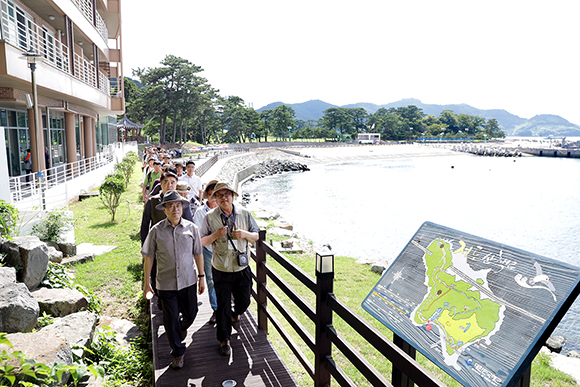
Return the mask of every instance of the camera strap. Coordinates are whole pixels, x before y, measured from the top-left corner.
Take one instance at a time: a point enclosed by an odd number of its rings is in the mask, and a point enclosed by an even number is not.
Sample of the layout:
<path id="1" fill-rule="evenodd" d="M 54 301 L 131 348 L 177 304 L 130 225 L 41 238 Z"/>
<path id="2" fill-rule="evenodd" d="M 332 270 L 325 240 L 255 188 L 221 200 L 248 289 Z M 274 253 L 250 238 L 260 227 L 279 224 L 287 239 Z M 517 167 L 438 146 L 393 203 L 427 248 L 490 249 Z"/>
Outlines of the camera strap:
<path id="1" fill-rule="evenodd" d="M 233 248 L 238 254 L 242 252 L 238 250 L 235 244 L 234 244 L 229 232 L 229 230 L 227 230 L 227 234 L 226 232 L 227 237 Z M 232 215 L 230 216 L 233 216 L 233 227 L 235 231 L 235 209 L 232 204 Z M 227 223 L 225 214 L 222 213 L 222 221 L 224 226 L 227 226 Z"/>

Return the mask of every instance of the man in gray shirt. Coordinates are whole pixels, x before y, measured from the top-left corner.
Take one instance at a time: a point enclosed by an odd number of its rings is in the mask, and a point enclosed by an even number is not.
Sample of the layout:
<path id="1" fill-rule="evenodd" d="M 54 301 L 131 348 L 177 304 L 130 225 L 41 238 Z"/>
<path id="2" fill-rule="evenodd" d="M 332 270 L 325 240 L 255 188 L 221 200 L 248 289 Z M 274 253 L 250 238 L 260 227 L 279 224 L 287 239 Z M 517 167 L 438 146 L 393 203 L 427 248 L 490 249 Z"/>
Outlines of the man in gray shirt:
<path id="1" fill-rule="evenodd" d="M 154 293 L 150 279 L 153 260 L 157 261 L 156 291 L 163 308 L 163 322 L 172 351 L 173 360 L 171 366 L 177 369 L 183 367 L 186 347 L 182 342 L 187 334 L 187 330 L 192 324 L 198 312 L 196 288 L 196 281 L 199 295 L 203 293 L 205 289 L 204 275 L 205 276 L 201 242 L 198 229 L 194 223 L 181 218 L 182 208 L 190 203 L 175 191 L 171 190 L 166 192 L 156 209 L 164 211 L 166 218 L 153 226 L 144 242 L 141 252 L 143 256 L 145 277 L 144 286 L 144 294 L 147 299 L 151 298 Z"/>

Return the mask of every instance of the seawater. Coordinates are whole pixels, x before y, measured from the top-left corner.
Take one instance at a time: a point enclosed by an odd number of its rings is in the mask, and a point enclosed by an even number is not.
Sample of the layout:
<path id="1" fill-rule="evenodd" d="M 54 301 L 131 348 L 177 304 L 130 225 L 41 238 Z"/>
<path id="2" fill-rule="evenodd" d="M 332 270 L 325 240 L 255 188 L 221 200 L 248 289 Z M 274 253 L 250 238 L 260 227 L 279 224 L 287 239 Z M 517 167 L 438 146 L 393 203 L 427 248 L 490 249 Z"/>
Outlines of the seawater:
<path id="1" fill-rule="evenodd" d="M 383 259 L 390 263 L 396 258 L 423 222 L 429 221 L 580 267 L 580 159 L 523 157 L 519 158 L 496 158 L 458 155 L 361 161 L 322 165 L 312 164 L 309 172 L 279 174 L 244 184 L 243 191 L 251 194 L 253 204 L 276 209 L 283 217 L 293 223 L 295 230 L 318 244 L 329 244 L 334 254 L 354 257 Z M 576 300 L 553 334 L 559 334 L 567 338 L 566 350 L 580 349 L 580 300 Z"/>

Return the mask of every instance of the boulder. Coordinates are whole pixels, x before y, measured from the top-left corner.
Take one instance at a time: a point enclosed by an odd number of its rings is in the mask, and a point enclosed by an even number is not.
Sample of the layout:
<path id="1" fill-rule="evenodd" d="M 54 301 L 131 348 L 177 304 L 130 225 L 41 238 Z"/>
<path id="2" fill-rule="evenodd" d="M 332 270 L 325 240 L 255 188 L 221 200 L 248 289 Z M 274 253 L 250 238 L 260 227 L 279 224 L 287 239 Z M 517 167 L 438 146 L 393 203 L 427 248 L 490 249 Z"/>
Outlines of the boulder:
<path id="1" fill-rule="evenodd" d="M 15 268 L 11 267 L 7 267 L 1 266 L 0 269 L 0 285 L 2 285 L 10 283 L 16 283 L 17 281 L 16 272 Z"/>
<path id="2" fill-rule="evenodd" d="M 136 338 L 143 335 L 137 326 L 128 320 L 116 318 L 117 317 L 101 316 L 97 330 L 103 330 L 107 327 L 116 332 L 116 338 L 118 342 L 121 346 L 128 347 L 130 342 Z"/>
<path id="3" fill-rule="evenodd" d="M 72 243 L 63 242 L 58 244 L 59 250 L 66 256 L 73 256 L 77 254 L 76 244 Z"/>
<path id="4" fill-rule="evenodd" d="M 97 316 L 93 313 L 84 311 L 82 312 L 74 313 L 60 318 L 56 318 L 53 323 L 42 328 L 39 332 L 54 332 L 65 338 L 67 342 L 73 351 L 77 351 L 72 346 L 87 347 L 91 344 L 93 335 L 97 322 Z M 83 356 L 83 351 L 81 348 L 77 354 L 79 356 Z"/>
<path id="5" fill-rule="evenodd" d="M 278 221 L 277 223 L 276 221 L 274 225 L 279 228 L 287 230 L 293 230 L 293 225 L 287 222 L 283 221 Z"/>
<path id="6" fill-rule="evenodd" d="M 63 258 L 63 253 L 52 246 L 47 246 L 48 253 L 50 261 L 56 263 L 61 263 L 61 262 Z"/>
<path id="7" fill-rule="evenodd" d="M 17 278 L 19 282 L 24 282 L 30 290 L 34 289 L 39 286 L 46 273 L 49 259 L 47 245 L 37 237 L 29 235 L 29 236 L 16 237 L 13 241 L 7 241 L 2 244 L 2 253 L 6 253 L 5 261 L 8 265 L 21 268 L 17 273 Z"/>
<path id="8" fill-rule="evenodd" d="M 12 333 L 19 332 L 26 332 L 33 329 L 37 322 L 40 310 L 39 305 L 28 289 L 25 284 L 14 282 L 0 285 L 0 332 Z"/>
<path id="9" fill-rule="evenodd" d="M 33 291 L 32 295 L 35 297 L 39 304 L 41 312 L 45 312 L 55 317 L 62 317 L 79 311 L 88 307 L 88 300 L 82 293 L 75 289 L 58 289 L 40 288 Z"/>
<path id="10" fill-rule="evenodd" d="M 42 363 L 51 366 L 54 364 L 63 364 L 70 365 L 74 362 L 72 352 L 65 338 L 54 332 L 32 332 L 30 333 L 14 333 L 6 335 L 13 347 L 4 344 L 0 344 L 0 352 L 4 350 L 9 353 L 16 351 L 20 351 L 26 354 L 26 358 L 31 359 L 38 363 Z M 63 375 L 63 386 L 69 376 L 68 372 Z M 15 360 L 10 362 L 10 365 L 18 365 Z"/>
<path id="11" fill-rule="evenodd" d="M 580 359 L 580 351 L 574 350 L 571 351 L 566 354 L 567 358 L 568 357 Z"/>
<path id="12" fill-rule="evenodd" d="M 384 265 L 377 264 L 373 264 L 371 267 L 371 271 L 380 274 L 382 274 L 386 268 Z"/>
<path id="13" fill-rule="evenodd" d="M 560 353 L 562 349 L 562 347 L 565 342 L 565 338 L 561 336 L 550 336 L 547 340 L 545 344 L 552 352 Z"/>
<path id="14" fill-rule="evenodd" d="M 294 243 L 292 240 L 283 240 L 285 241 L 281 241 L 281 247 L 284 248 L 292 248 Z"/>
<path id="15" fill-rule="evenodd" d="M 62 260 L 61 264 L 66 265 L 70 265 L 94 261 L 95 254 L 91 253 L 82 253 L 76 255 L 67 257 Z"/>
<path id="16" fill-rule="evenodd" d="M 264 209 L 260 209 L 256 211 L 255 212 L 255 217 L 261 219 L 272 220 L 276 219 L 280 216 L 278 213 Z"/>

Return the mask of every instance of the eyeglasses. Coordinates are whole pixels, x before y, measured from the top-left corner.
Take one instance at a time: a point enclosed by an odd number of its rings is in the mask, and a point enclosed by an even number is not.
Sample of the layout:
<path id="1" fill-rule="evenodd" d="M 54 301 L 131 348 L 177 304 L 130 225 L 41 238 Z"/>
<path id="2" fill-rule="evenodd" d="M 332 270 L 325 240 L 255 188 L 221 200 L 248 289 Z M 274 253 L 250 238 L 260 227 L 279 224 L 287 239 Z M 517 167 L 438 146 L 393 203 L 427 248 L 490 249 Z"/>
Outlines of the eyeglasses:
<path id="1" fill-rule="evenodd" d="M 229 192 L 225 192 L 227 193 L 219 194 L 214 194 L 214 196 L 218 199 L 219 199 L 231 196 L 231 193 Z"/>

